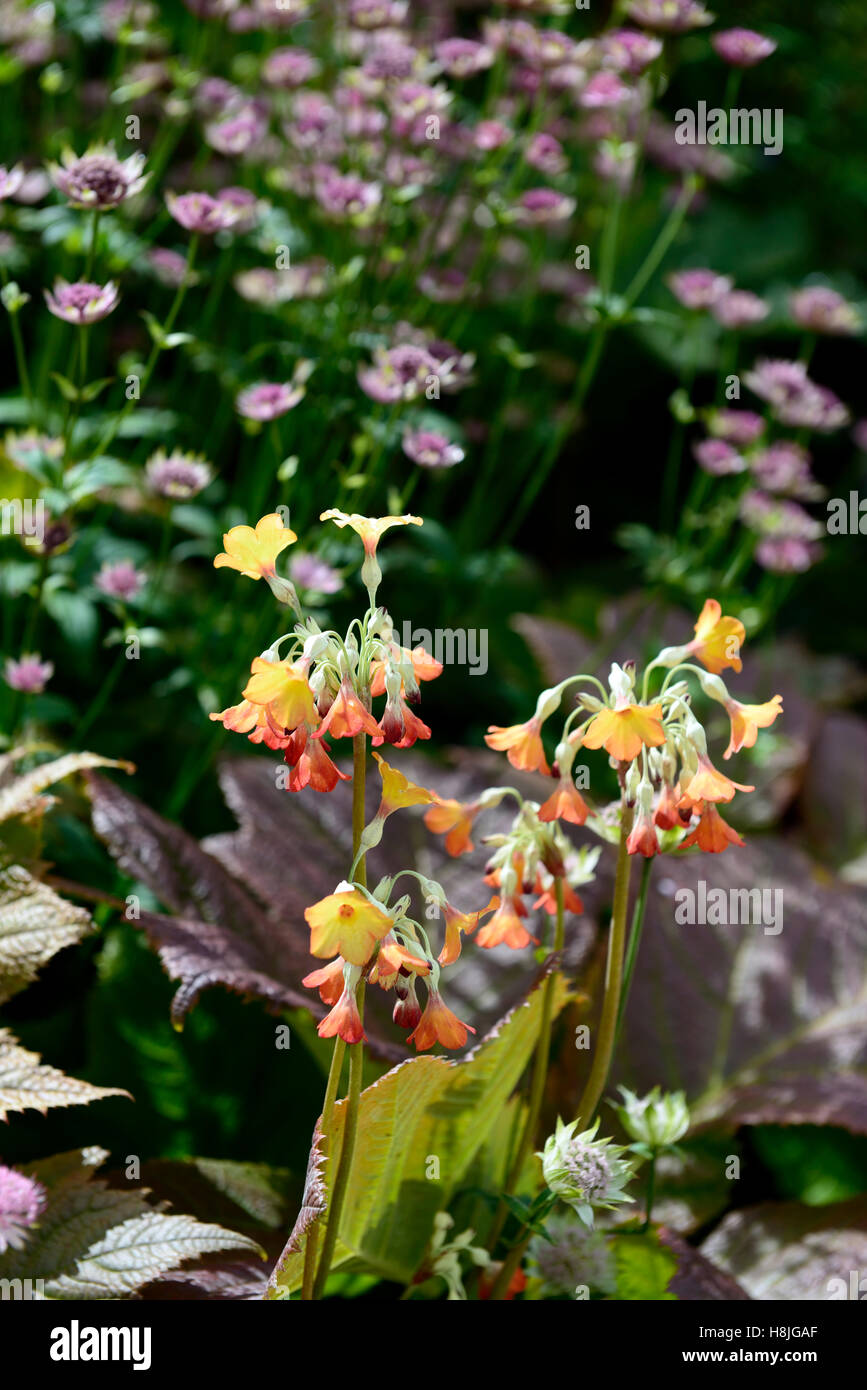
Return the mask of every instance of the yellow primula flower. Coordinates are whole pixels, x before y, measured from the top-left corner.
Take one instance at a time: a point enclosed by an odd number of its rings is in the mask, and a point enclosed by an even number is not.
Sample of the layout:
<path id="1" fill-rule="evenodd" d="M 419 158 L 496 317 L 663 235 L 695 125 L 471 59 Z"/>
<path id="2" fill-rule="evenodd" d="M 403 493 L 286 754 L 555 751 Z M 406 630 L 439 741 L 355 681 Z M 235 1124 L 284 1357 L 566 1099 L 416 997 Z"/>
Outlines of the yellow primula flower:
<path id="1" fill-rule="evenodd" d="M 329 958 L 339 954 L 352 965 L 363 966 L 369 960 L 378 942 L 392 930 L 392 919 L 383 909 L 378 907 L 359 890 L 344 882 L 338 886 L 338 890 L 305 910 L 305 918 L 311 930 L 310 950 L 313 955 L 320 958 Z"/>
<path id="2" fill-rule="evenodd" d="M 348 514 L 338 509 L 331 508 L 320 515 L 320 521 L 332 520 L 341 528 L 349 526 L 357 533 L 362 540 L 366 554 L 371 556 L 375 555 L 378 542 L 384 532 L 395 526 L 422 525 L 424 521 L 419 517 L 409 514 L 371 518 L 356 513 Z"/>
<path id="3" fill-rule="evenodd" d="M 377 762 L 382 782 L 382 799 L 377 815 L 383 818 L 396 810 L 418 805 L 429 805 L 435 802 L 435 795 L 427 789 L 414 783 L 400 771 L 392 767 L 378 754 L 374 751 L 373 756 Z"/>
<path id="4" fill-rule="evenodd" d="M 291 662 L 270 662 L 260 657 L 253 660 L 251 667 L 251 677 L 243 692 L 243 698 L 254 705 L 265 706 L 273 724 L 284 729 L 293 730 L 303 723 L 315 726 L 320 722 L 313 694 L 305 676 L 297 671 Z"/>
<path id="5" fill-rule="evenodd" d="M 274 575 L 277 556 L 287 547 L 297 540 L 296 534 L 284 525 L 282 517 L 277 513 L 271 513 L 261 518 L 254 528 L 244 525 L 233 527 L 223 537 L 224 551 L 215 556 L 214 568 L 229 567 L 252 579 L 267 578 Z"/>

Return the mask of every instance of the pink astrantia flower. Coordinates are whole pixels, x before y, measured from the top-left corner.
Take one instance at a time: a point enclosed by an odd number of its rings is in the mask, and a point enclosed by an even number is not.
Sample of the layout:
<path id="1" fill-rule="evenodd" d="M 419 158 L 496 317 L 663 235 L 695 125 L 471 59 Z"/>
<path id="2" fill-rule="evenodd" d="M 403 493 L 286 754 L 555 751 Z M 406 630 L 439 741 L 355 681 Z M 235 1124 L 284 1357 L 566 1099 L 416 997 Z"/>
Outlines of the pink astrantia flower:
<path id="1" fill-rule="evenodd" d="M 148 175 L 142 175 L 146 156 L 138 151 L 122 161 L 117 158 L 113 144 L 92 146 L 79 158 L 70 148 L 63 151 L 60 164 L 48 164 L 48 171 L 57 189 L 65 195 L 72 207 L 100 211 L 114 208 L 140 191 L 146 185 Z"/>
<path id="2" fill-rule="evenodd" d="M 242 234 L 251 231 L 259 221 L 260 211 L 259 201 L 253 193 L 243 187 L 229 186 L 220 190 L 217 196 L 219 202 L 224 203 L 233 209 L 236 214 L 235 230 Z"/>
<path id="3" fill-rule="evenodd" d="M 313 555 L 301 552 L 292 554 L 289 564 L 289 574 L 292 581 L 298 588 L 326 595 L 336 593 L 342 588 L 343 581 L 339 572 L 324 561 Z"/>
<path id="4" fill-rule="evenodd" d="M 579 96 L 579 105 L 587 110 L 600 109 L 613 109 L 624 105 L 632 97 L 632 91 L 614 71 L 600 71 L 593 75 L 584 87 Z"/>
<path id="5" fill-rule="evenodd" d="M 705 268 L 696 268 L 673 273 L 667 277 L 668 287 L 681 304 L 690 309 L 696 310 L 707 309 L 732 290 L 733 282 L 730 277 L 724 276 Z"/>
<path id="6" fill-rule="evenodd" d="M 158 495 L 174 501 L 191 499 L 196 496 L 210 483 L 212 475 L 210 467 L 202 457 L 175 450 L 168 454 L 160 448 L 148 460 L 145 467 L 146 480 L 151 490 Z"/>
<path id="7" fill-rule="evenodd" d="M 763 359 L 758 361 L 752 370 L 744 374 L 744 382 L 754 393 L 771 404 L 775 418 L 781 423 L 796 428 L 804 428 L 821 432 L 831 432 L 847 424 L 850 418 L 847 408 L 831 390 L 818 385 L 809 378 L 805 363 L 785 360 Z"/>
<path id="8" fill-rule="evenodd" d="M 808 541 L 815 541 L 822 533 L 822 526 L 802 507 L 796 502 L 771 496 L 757 489 L 751 489 L 741 496 L 739 507 L 740 518 L 747 527 L 761 535 Z"/>
<path id="9" fill-rule="evenodd" d="M 351 24 L 361 29 L 370 30 L 401 25 L 407 13 L 407 0 L 350 0 L 349 19 Z"/>
<path id="10" fill-rule="evenodd" d="M 117 562 L 104 563 L 94 579 L 95 587 L 107 596 L 128 602 L 137 596 L 145 584 L 145 575 L 135 567 L 131 561 L 126 560 Z"/>
<path id="11" fill-rule="evenodd" d="M 481 120 L 475 127 L 473 133 L 473 143 L 478 150 L 485 152 L 493 151 L 500 148 L 514 138 L 514 132 L 502 122 L 497 120 Z"/>
<path id="12" fill-rule="evenodd" d="M 551 188 L 535 188 L 521 194 L 513 213 L 514 220 L 523 225 L 534 225 L 551 223 L 569 219 L 575 210 L 576 200 Z"/>
<path id="13" fill-rule="evenodd" d="M 293 88 L 300 87 L 318 74 L 319 65 L 316 59 L 303 48 L 277 48 L 265 60 L 262 74 L 265 82 L 271 86 L 285 88 Z"/>
<path id="14" fill-rule="evenodd" d="M 179 253 L 167 248 L 155 247 L 146 251 L 146 260 L 157 279 L 164 285 L 176 288 L 182 284 L 187 274 L 187 259 Z"/>
<path id="15" fill-rule="evenodd" d="M 712 410 L 707 419 L 708 430 L 714 437 L 726 440 L 740 447 L 745 447 L 757 441 L 764 432 L 766 427 L 764 418 L 756 412 L 723 408 Z"/>
<path id="16" fill-rule="evenodd" d="M 746 462 L 732 445 L 721 439 L 706 439 L 696 444 L 693 449 L 694 455 L 701 468 L 707 473 L 713 476 L 722 476 L 744 472 L 747 466 Z"/>
<path id="17" fill-rule="evenodd" d="M 732 290 L 718 298 L 710 307 L 711 314 L 726 328 L 737 329 L 750 326 L 764 320 L 770 312 L 770 306 L 758 296 L 746 290 Z"/>
<path id="18" fill-rule="evenodd" d="M 461 38 L 449 38 L 437 44 L 434 51 L 438 61 L 446 73 L 452 78 L 464 78 L 472 76 L 492 66 L 495 55 L 493 49 L 485 43 Z"/>
<path id="19" fill-rule="evenodd" d="M 171 217 L 187 230 L 196 233 L 209 235 L 233 227 L 237 220 L 237 212 L 231 204 L 212 197 L 208 193 L 190 192 L 179 195 L 169 191 L 164 198 Z"/>
<path id="20" fill-rule="evenodd" d="M 381 202 L 382 194 L 380 185 L 376 182 L 365 180 L 354 174 L 343 174 L 333 167 L 326 165 L 317 165 L 314 171 L 314 195 L 319 206 L 330 216 L 337 218 L 352 218 L 369 222 Z"/>
<path id="21" fill-rule="evenodd" d="M 261 143 L 267 129 L 267 120 L 259 104 L 248 102 L 235 109 L 230 108 L 219 120 L 206 124 L 203 132 L 206 143 L 219 153 L 230 156 L 244 155 Z"/>
<path id="22" fill-rule="evenodd" d="M 858 333 L 862 326 L 858 312 L 842 295 L 832 289 L 822 286 L 810 286 L 791 294 L 789 301 L 790 312 L 795 323 L 812 332 L 833 335 L 850 335 Z"/>
<path id="23" fill-rule="evenodd" d="M 758 64 L 776 51 L 777 45 L 774 40 L 746 28 L 736 27 L 714 34 L 711 38 L 711 44 L 718 55 L 732 66 L 747 68 Z"/>
<path id="24" fill-rule="evenodd" d="M 261 382 L 241 391 L 236 398 L 235 404 L 238 413 L 246 418 L 262 422 L 270 422 L 289 412 L 304 398 L 305 390 L 303 385 L 293 380 L 280 383 Z"/>
<path id="25" fill-rule="evenodd" d="M 659 57 L 663 50 L 662 40 L 636 30 L 621 29 L 601 37 L 601 51 L 604 65 L 634 76 L 639 75 Z"/>
<path id="26" fill-rule="evenodd" d="M 759 544 L 755 553 L 755 558 L 758 564 L 772 573 L 793 574 L 807 572 L 821 557 L 821 547 L 814 542 L 795 537 L 766 537 Z"/>
<path id="27" fill-rule="evenodd" d="M 420 429 L 405 431 L 402 440 L 403 452 L 414 462 L 422 467 L 433 468 L 450 468 L 464 459 L 464 450 L 449 440 L 447 436 L 437 431 Z"/>
<path id="28" fill-rule="evenodd" d="M 824 496 L 824 490 L 815 482 L 810 469 L 810 454 L 795 441 L 779 440 L 750 457 L 750 468 L 759 486 L 767 492 L 791 496 L 804 500 L 815 500 Z"/>
<path id="29" fill-rule="evenodd" d="M 30 694 L 37 694 L 42 692 L 54 673 L 54 665 L 50 662 L 43 662 L 38 653 L 26 653 L 17 658 L 8 658 L 4 667 L 4 679 L 7 685 L 14 690 Z"/>
<path id="30" fill-rule="evenodd" d="M 633 21 L 653 30 L 664 32 L 679 33 L 710 24 L 714 17 L 698 0 L 634 0 L 626 7 L 626 12 Z"/>
<path id="31" fill-rule="evenodd" d="M 103 286 L 83 281 L 69 283 L 59 278 L 55 282 L 53 292 L 44 291 L 47 307 L 52 314 L 72 324 L 87 326 L 105 318 L 118 304 L 118 288 L 111 280 Z"/>
<path id="32" fill-rule="evenodd" d="M 45 1189 L 39 1182 L 4 1165 L 0 1165 L 0 1255 L 10 1249 L 21 1250 L 25 1246 L 30 1228 L 35 1225 L 44 1209 L 47 1199 Z"/>
<path id="33" fill-rule="evenodd" d="M 14 196 L 20 189 L 24 181 L 24 172 L 19 165 L 9 168 L 5 166 L 0 166 L 0 202 Z"/>
<path id="34" fill-rule="evenodd" d="M 416 399 L 424 390 L 430 378 L 436 376 L 439 364 L 436 358 L 424 348 L 411 344 L 404 344 L 390 349 L 376 348 L 373 366 L 361 367 L 358 372 L 358 382 L 365 394 L 378 403 L 393 404 L 401 400 L 408 401 Z"/>
<path id="35" fill-rule="evenodd" d="M 526 149 L 525 158 L 527 164 L 545 174 L 554 177 L 564 172 L 567 167 L 567 161 L 561 142 L 550 134 L 543 131 L 532 137 Z"/>

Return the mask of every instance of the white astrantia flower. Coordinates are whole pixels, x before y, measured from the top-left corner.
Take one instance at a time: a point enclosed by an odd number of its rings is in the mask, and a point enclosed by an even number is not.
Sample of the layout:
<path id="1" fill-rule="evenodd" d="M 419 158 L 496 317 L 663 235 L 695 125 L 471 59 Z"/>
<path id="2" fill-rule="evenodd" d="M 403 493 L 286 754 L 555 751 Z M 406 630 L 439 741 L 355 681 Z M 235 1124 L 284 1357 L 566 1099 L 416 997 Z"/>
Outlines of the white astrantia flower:
<path id="1" fill-rule="evenodd" d="M 684 1092 L 662 1093 L 657 1085 L 643 1099 L 621 1085 L 620 1089 L 624 1103 L 614 1107 L 626 1131 L 633 1140 L 656 1150 L 674 1145 L 687 1133 L 691 1121 Z"/>
<path id="2" fill-rule="evenodd" d="M 566 1125 L 558 1118 L 554 1134 L 549 1137 L 541 1154 L 544 1176 L 550 1190 L 574 1208 L 580 1219 L 589 1227 L 593 1225 L 595 1209 L 613 1209 L 617 1204 L 634 1201 L 623 1189 L 633 1176 L 637 1160 L 623 1157 L 627 1150 L 612 1143 L 610 1139 L 596 1139 L 600 1119 L 588 1130 L 576 1135 L 578 1120 Z"/>

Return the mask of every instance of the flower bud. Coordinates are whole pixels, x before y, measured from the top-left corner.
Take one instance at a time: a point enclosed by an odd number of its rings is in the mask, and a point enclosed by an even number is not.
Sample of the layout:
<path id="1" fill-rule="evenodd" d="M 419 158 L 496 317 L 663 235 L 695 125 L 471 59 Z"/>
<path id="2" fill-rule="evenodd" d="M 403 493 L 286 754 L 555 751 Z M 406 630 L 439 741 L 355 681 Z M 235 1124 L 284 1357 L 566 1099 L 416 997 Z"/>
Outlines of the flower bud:
<path id="1" fill-rule="evenodd" d="M 623 1097 L 623 1104 L 614 1106 L 624 1128 L 632 1139 L 655 1150 L 669 1147 L 677 1143 L 689 1130 L 690 1116 L 684 1092 L 662 1093 L 657 1085 L 643 1099 L 621 1085 L 620 1090 Z"/>

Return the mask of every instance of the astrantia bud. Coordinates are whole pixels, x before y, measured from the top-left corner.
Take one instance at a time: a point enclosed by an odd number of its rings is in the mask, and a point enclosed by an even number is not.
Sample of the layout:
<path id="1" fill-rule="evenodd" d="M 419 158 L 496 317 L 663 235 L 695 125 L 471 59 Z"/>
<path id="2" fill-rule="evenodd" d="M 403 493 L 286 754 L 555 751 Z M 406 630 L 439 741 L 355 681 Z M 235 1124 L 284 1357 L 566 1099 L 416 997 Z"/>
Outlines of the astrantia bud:
<path id="1" fill-rule="evenodd" d="M 632 1139 L 655 1150 L 672 1146 L 680 1140 L 689 1129 L 690 1116 L 684 1092 L 662 1093 L 657 1085 L 643 1099 L 621 1085 L 620 1090 L 623 1097 L 623 1104 L 614 1106 L 624 1128 Z"/>
<path id="2" fill-rule="evenodd" d="M 622 1190 L 634 1174 L 635 1160 L 623 1157 L 627 1149 L 612 1144 L 609 1139 L 599 1140 L 595 1138 L 600 1123 L 600 1119 L 588 1130 L 576 1135 L 578 1120 L 566 1125 L 558 1118 L 555 1133 L 549 1137 L 541 1154 L 544 1177 L 550 1190 L 575 1209 L 579 1217 L 588 1227 L 593 1225 L 594 1209 L 614 1208 L 617 1204 L 634 1201 Z"/>

